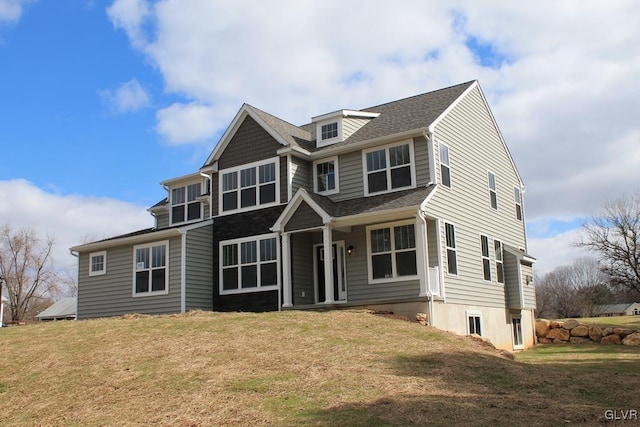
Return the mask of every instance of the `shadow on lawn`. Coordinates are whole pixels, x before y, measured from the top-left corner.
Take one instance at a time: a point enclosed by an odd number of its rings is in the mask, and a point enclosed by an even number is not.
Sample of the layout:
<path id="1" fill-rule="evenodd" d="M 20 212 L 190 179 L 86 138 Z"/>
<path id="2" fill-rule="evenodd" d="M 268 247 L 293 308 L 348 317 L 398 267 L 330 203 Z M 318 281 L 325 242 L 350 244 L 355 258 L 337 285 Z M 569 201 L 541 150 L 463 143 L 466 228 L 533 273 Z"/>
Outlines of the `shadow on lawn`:
<path id="1" fill-rule="evenodd" d="M 436 353 L 415 357 L 397 357 L 388 361 L 397 376 L 414 377 L 424 385 L 383 397 L 371 402 L 346 403 L 318 411 L 311 415 L 312 421 L 320 425 L 446 425 L 547 426 L 572 424 L 576 425 L 592 425 L 604 423 L 606 409 L 640 409 L 640 400 L 634 390 L 640 379 L 640 375 L 615 375 L 615 367 L 606 368 L 603 360 L 579 363 L 584 370 L 575 369 L 567 370 L 563 364 L 553 363 L 535 365 L 516 362 L 497 355 L 460 352 L 456 353 Z"/>

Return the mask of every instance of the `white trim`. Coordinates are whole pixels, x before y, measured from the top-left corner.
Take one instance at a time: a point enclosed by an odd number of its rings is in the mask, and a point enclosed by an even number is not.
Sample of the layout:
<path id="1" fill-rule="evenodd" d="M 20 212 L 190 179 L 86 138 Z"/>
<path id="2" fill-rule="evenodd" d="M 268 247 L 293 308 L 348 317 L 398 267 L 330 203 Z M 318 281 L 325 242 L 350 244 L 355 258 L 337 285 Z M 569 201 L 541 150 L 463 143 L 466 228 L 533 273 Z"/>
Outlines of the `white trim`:
<path id="1" fill-rule="evenodd" d="M 313 183 L 314 192 L 318 194 L 324 195 L 328 195 L 332 194 L 339 193 L 339 169 L 338 156 L 333 156 L 325 159 L 315 160 L 312 165 Z M 335 188 L 330 190 L 320 191 L 318 189 L 318 182 L 317 165 L 330 162 L 334 162 L 334 168 Z"/>
<path id="2" fill-rule="evenodd" d="M 293 172 L 294 174 L 293 168 L 292 157 L 291 153 L 286 155 L 287 167 L 287 202 L 288 202 L 292 199 L 293 195 Z"/>
<path id="3" fill-rule="evenodd" d="M 90 253 L 89 258 L 89 276 L 96 276 L 103 275 L 107 273 L 107 250 L 102 250 L 104 251 L 94 252 Z M 93 258 L 98 256 L 103 256 L 103 265 L 101 270 L 94 271 L 92 270 L 93 262 Z"/>
<path id="4" fill-rule="evenodd" d="M 334 119 L 329 119 L 317 122 L 316 123 L 316 147 L 319 148 L 328 146 L 343 141 L 343 119 L 341 116 Z M 324 139 L 322 137 L 322 127 L 331 125 L 335 123 L 337 133 L 335 137 L 328 138 Z"/>
<path id="5" fill-rule="evenodd" d="M 339 117 L 349 117 L 370 118 L 374 118 L 379 117 L 380 113 L 360 111 L 354 110 L 344 110 L 344 109 L 328 113 L 318 116 L 312 117 L 312 122 L 324 121 L 332 118 Z"/>
<path id="6" fill-rule="evenodd" d="M 505 285 L 506 283 L 505 269 L 504 254 L 504 242 L 501 240 L 493 238 L 493 245 L 494 259 L 496 274 L 496 283 L 499 285 Z M 501 259 L 499 262 L 497 257 L 498 253 L 496 250 L 496 243 L 499 243 L 500 247 L 501 255 Z M 498 263 L 500 263 L 502 268 L 501 267 L 502 273 L 502 282 L 500 282 L 499 275 Z"/>
<path id="7" fill-rule="evenodd" d="M 173 186 L 171 185 L 183 186 L 190 182 L 194 182 L 197 178 L 201 178 L 200 172 L 195 172 L 197 173 L 193 173 L 173 178 L 168 179 L 160 182 L 161 186 Z"/>
<path id="8" fill-rule="evenodd" d="M 409 281 L 414 280 L 419 280 L 420 276 L 418 270 L 419 266 L 418 259 L 418 250 L 415 236 L 416 230 L 416 219 L 411 219 L 370 225 L 366 226 L 367 263 L 368 283 L 372 284 Z M 395 246 L 395 236 L 394 231 L 396 227 L 404 226 L 407 225 L 414 225 L 414 249 L 416 256 L 416 274 L 409 276 L 398 276 L 395 256 L 397 253 Z M 370 235 L 372 230 L 386 229 L 390 228 L 391 251 L 390 249 L 392 268 L 392 277 L 375 279 L 373 277 L 373 271 L 372 258 L 373 254 L 371 250 L 371 239 Z M 399 252 L 407 252 L 411 250 L 402 250 Z"/>
<path id="9" fill-rule="evenodd" d="M 186 313 L 186 268 L 187 236 L 188 230 L 184 229 L 186 230 L 181 230 L 181 263 L 180 267 L 181 275 L 181 281 L 180 285 L 181 291 L 181 300 L 180 304 L 181 308 L 181 313 Z"/>
<path id="10" fill-rule="evenodd" d="M 223 295 L 240 294 L 267 291 L 276 290 L 280 289 L 281 279 L 280 271 L 281 267 L 281 245 L 278 232 L 259 235 L 220 241 L 218 245 L 219 259 L 218 269 L 219 285 L 219 294 Z M 238 289 L 224 290 L 223 275 L 223 246 L 239 245 L 247 242 L 256 242 L 256 265 L 258 266 L 257 273 L 257 286 L 250 288 L 241 288 L 241 275 L 238 273 Z M 259 267 L 263 262 L 260 261 L 260 240 L 276 238 L 276 285 L 260 286 L 260 280 Z M 240 250 L 238 250 L 238 261 L 237 266 L 239 272 L 242 265 L 240 257 Z"/>
<path id="11" fill-rule="evenodd" d="M 283 232 L 286 225 L 297 209 L 303 201 L 305 202 L 322 218 L 323 224 L 327 224 L 333 221 L 334 219 L 312 199 L 308 192 L 303 188 L 299 188 L 291 200 L 287 205 L 275 222 L 273 227 L 269 230 L 276 232 Z"/>
<path id="12" fill-rule="evenodd" d="M 266 159 L 229 168 L 219 171 L 218 188 L 218 216 L 233 214 L 276 206 L 280 204 L 280 157 L 275 157 Z M 259 203 L 260 184 L 259 179 L 259 167 L 270 164 L 275 162 L 275 201 L 267 203 Z M 251 168 L 256 169 L 256 205 L 241 208 L 241 193 L 242 189 L 240 181 L 240 176 L 239 172 Z M 237 173 L 237 186 L 235 190 L 237 193 L 236 199 L 238 208 L 225 211 L 223 209 L 223 176 L 230 173 Z"/>
<path id="13" fill-rule="evenodd" d="M 347 274 L 345 245 L 345 240 L 332 241 L 332 247 L 336 244 L 336 257 L 338 258 L 337 262 L 340 269 L 341 266 L 344 277 L 340 275 L 340 270 L 338 270 L 338 295 L 334 295 L 334 303 L 346 303 L 348 294 L 347 283 Z M 318 269 L 317 248 L 322 248 L 324 254 L 324 243 L 312 244 L 312 248 L 314 287 L 314 300 L 315 304 L 319 304 L 318 293 L 319 286 L 318 279 Z M 341 289 L 341 285 L 344 285 L 344 299 L 340 299 Z M 333 267 L 331 264 L 331 268 L 333 272 Z M 339 252 L 341 248 L 343 252 Z"/>
<path id="14" fill-rule="evenodd" d="M 363 183 L 364 196 L 366 197 L 400 191 L 416 187 L 416 163 L 413 138 L 388 144 L 377 146 L 362 150 L 362 161 Z M 399 147 L 399 146 L 408 145 L 409 147 L 410 163 L 409 161 L 411 184 L 407 186 L 395 188 L 392 188 L 391 173 L 391 169 L 389 153 L 389 148 Z M 378 172 L 383 170 L 386 172 L 387 190 L 379 191 L 371 193 L 369 191 L 368 179 L 369 173 L 367 169 L 367 154 L 371 152 L 380 151 L 385 150 L 385 157 L 386 165 L 384 169 L 377 170 Z"/>
<path id="15" fill-rule="evenodd" d="M 522 189 L 518 186 L 514 186 L 514 197 L 515 217 L 517 221 L 524 222 L 523 200 L 523 193 Z M 520 199 L 519 202 L 516 199 L 516 191 Z M 520 218 L 518 218 L 518 207 L 520 207 Z"/>
<path id="16" fill-rule="evenodd" d="M 169 293 L 170 259 L 170 244 L 168 239 L 163 241 L 157 241 L 133 246 L 133 269 L 132 292 L 132 297 L 136 298 L 162 295 L 166 295 Z M 156 247 L 159 246 L 165 246 L 165 289 L 161 291 L 151 291 L 152 287 L 152 283 L 151 279 L 152 277 L 151 250 L 150 253 L 150 257 L 148 270 L 149 272 L 149 291 L 145 292 L 136 292 L 136 275 L 137 271 L 136 258 L 136 251 L 139 249 Z"/>
<path id="17" fill-rule="evenodd" d="M 171 228 L 154 231 L 138 235 L 111 239 L 77 246 L 70 248 L 71 251 L 78 252 L 83 252 L 101 250 L 119 246 L 135 244 L 141 244 L 145 242 L 150 242 L 181 235 L 178 227 L 173 227 Z M 201 224 L 193 224 L 199 226 Z"/>

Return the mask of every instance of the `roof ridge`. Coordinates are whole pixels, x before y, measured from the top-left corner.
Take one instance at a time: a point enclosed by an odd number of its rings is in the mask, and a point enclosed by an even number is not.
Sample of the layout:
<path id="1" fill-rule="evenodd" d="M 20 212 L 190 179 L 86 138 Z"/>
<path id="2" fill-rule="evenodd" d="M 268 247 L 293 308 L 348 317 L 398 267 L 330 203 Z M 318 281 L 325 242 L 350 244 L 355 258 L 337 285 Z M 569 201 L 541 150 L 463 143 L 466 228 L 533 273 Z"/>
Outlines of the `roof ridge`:
<path id="1" fill-rule="evenodd" d="M 442 88 L 426 92 L 414 95 L 409 96 L 395 100 L 376 105 L 359 110 L 360 111 L 370 110 L 381 107 L 400 102 L 406 101 L 411 99 L 416 98 L 422 97 L 428 95 L 432 95 L 438 92 L 440 92 L 453 89 L 454 88 L 467 85 L 471 85 L 478 80 L 471 80 L 466 82 L 457 84 Z"/>

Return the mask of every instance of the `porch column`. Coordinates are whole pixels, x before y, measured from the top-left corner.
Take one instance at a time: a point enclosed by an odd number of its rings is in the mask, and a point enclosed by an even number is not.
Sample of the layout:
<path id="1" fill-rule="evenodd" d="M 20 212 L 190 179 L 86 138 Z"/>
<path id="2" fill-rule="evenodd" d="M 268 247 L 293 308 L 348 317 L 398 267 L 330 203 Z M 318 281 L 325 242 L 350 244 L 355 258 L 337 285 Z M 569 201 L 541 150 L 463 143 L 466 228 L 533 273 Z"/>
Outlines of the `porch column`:
<path id="1" fill-rule="evenodd" d="M 291 254 L 290 245 L 290 237 L 289 233 L 284 233 L 281 235 L 282 241 L 282 269 L 283 273 L 282 280 L 283 304 L 282 307 L 287 308 L 292 307 L 292 292 L 291 269 L 291 262 L 290 258 Z"/>
<path id="2" fill-rule="evenodd" d="M 335 302 L 333 280 L 333 263 L 332 240 L 332 230 L 328 225 L 323 228 L 323 238 L 324 260 L 324 270 L 325 292 L 325 304 L 331 304 Z"/>
<path id="3" fill-rule="evenodd" d="M 427 230 L 425 222 L 419 213 L 416 217 L 415 235 L 417 264 L 417 270 L 419 278 L 420 288 L 419 296 L 423 297 L 429 295 L 429 278 L 428 263 Z"/>

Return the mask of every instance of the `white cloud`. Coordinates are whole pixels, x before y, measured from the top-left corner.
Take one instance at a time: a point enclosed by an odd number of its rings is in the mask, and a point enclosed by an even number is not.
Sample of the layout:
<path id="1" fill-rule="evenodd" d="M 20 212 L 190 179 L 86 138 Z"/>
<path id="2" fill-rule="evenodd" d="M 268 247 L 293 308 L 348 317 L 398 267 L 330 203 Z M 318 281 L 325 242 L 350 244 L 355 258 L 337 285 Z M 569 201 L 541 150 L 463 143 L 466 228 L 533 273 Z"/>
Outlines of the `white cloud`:
<path id="1" fill-rule="evenodd" d="M 56 240 L 53 262 L 56 268 L 75 274 L 77 270 L 77 261 L 69 252 L 70 247 L 87 242 L 109 237 L 153 226 L 153 220 L 144 207 L 108 198 L 95 198 L 72 195 L 62 195 L 45 191 L 31 183 L 21 179 L 0 181 L 0 224 L 9 224 L 16 228 L 29 227 L 35 230 L 41 235 L 53 234 Z"/>
<path id="2" fill-rule="evenodd" d="M 33 2 L 35 0 L 0 0 L 0 23 L 5 22 L 13 23 L 18 21 L 21 16 L 23 12 L 23 8 L 28 4 Z"/>
<path id="3" fill-rule="evenodd" d="M 537 272 L 543 274 L 547 273 L 561 266 L 571 264 L 572 261 L 580 257 L 589 256 L 593 257 L 593 254 L 583 248 L 577 247 L 574 244 L 580 241 L 581 234 L 579 229 L 573 229 L 553 236 L 541 238 L 528 238 L 528 251 L 538 260 L 534 265 Z"/>
<path id="4" fill-rule="evenodd" d="M 527 187 L 525 198 L 528 219 L 587 217 L 609 200 L 637 189 L 640 178 L 640 125 L 636 117 L 640 88 L 636 77 L 640 72 L 640 4 L 632 0 L 605 2 L 594 0 L 541 1 L 527 4 L 492 1 L 455 0 L 451 2 L 408 0 L 398 4 L 381 0 L 304 2 L 239 2 L 161 0 L 154 2 L 117 0 L 107 11 L 115 27 L 125 29 L 134 47 L 144 54 L 163 76 L 167 93 L 183 98 L 156 113 L 158 131 L 171 143 L 207 142 L 222 132 L 244 101 L 298 124 L 309 122 L 310 117 L 341 108 L 360 108 L 474 79 L 479 79 Z M 532 240 L 531 254 L 561 249 L 563 233 L 553 238 Z M 481 56 L 489 52 L 499 60 L 483 67 Z M 481 47 L 469 46 L 471 38 Z"/>
<path id="5" fill-rule="evenodd" d="M 115 90 L 106 90 L 100 91 L 100 95 L 107 101 L 108 101 L 115 110 L 119 112 L 124 112 L 137 111 L 150 105 L 150 96 L 135 78 L 122 84 Z"/>

